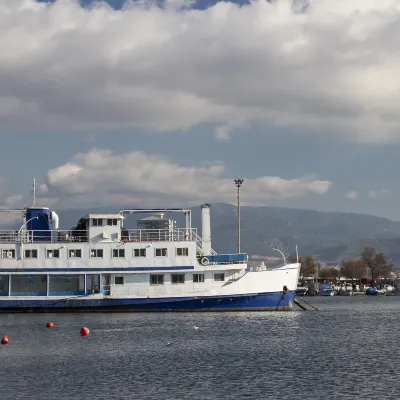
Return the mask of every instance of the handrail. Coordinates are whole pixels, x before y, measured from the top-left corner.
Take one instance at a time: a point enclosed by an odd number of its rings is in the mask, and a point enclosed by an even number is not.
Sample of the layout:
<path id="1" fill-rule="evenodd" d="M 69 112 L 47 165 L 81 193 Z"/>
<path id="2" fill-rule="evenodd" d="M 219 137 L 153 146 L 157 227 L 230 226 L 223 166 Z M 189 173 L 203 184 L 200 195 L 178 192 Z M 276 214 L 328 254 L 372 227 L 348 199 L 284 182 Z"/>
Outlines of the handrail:
<path id="1" fill-rule="evenodd" d="M 182 228 L 174 228 L 172 229 L 128 229 L 123 231 L 121 235 L 121 241 L 126 242 L 137 242 L 170 241 L 193 241 L 193 238 L 197 236 L 197 229 L 195 228 L 190 229 Z"/>
<path id="2" fill-rule="evenodd" d="M 195 237 L 196 242 L 198 250 L 202 251 L 202 239 L 197 233 L 196 231 L 194 238 Z M 217 252 L 213 249 L 211 247 L 211 254 L 209 255 L 217 255 Z"/>
<path id="3" fill-rule="evenodd" d="M 73 230 L 24 230 L 20 232 L 16 230 L 8 231 L 0 231 L 0 243 L 36 243 L 40 242 L 55 243 L 84 242 L 88 243 L 92 241 L 89 234 L 93 235 L 93 241 L 98 242 L 98 236 L 102 231 L 98 230 L 94 233 L 89 230 Z M 121 229 L 121 242 L 140 242 L 181 241 L 187 242 L 196 240 L 197 234 L 197 229 L 177 228 L 171 229 Z M 105 229 L 104 233 L 109 233 Z"/>

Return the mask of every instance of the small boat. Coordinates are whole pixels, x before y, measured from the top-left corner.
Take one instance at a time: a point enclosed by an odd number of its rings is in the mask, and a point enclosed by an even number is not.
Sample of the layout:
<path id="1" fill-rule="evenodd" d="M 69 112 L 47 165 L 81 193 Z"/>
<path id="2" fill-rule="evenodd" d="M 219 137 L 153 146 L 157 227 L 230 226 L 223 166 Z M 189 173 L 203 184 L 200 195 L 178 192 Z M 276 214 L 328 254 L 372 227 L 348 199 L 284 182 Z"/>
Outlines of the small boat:
<path id="1" fill-rule="evenodd" d="M 298 284 L 296 290 L 296 295 L 299 296 L 304 296 L 308 294 L 307 291 L 308 293 L 308 287 L 300 285 L 301 284 Z"/>
<path id="2" fill-rule="evenodd" d="M 384 285 L 383 290 L 385 295 L 394 295 L 394 293 L 393 293 L 395 289 L 394 288 L 392 285 Z"/>
<path id="3" fill-rule="evenodd" d="M 392 293 L 394 296 L 399 296 L 400 294 L 400 288 L 396 287 L 396 289 L 395 287 Z"/>
<path id="4" fill-rule="evenodd" d="M 335 294 L 334 288 L 330 285 L 332 284 L 322 284 L 324 285 L 320 285 L 319 290 L 319 295 L 322 296 L 334 296 Z"/>
<path id="5" fill-rule="evenodd" d="M 366 289 L 365 294 L 366 295 L 372 295 L 370 296 L 378 295 L 378 290 L 376 288 L 372 288 L 370 287 Z"/>
<path id="6" fill-rule="evenodd" d="M 342 285 L 339 290 L 338 293 L 338 295 L 345 296 L 349 296 L 353 295 L 353 289 L 351 285 Z"/>

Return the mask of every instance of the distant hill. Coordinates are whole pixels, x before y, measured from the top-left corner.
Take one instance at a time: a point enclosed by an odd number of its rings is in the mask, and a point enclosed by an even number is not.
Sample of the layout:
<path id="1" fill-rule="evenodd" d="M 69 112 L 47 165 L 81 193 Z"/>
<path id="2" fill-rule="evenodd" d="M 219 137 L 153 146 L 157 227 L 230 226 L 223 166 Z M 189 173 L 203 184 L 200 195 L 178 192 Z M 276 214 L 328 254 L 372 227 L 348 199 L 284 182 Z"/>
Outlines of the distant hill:
<path id="1" fill-rule="evenodd" d="M 400 263 L 400 222 L 395 222 L 385 218 L 359 214 L 332 212 L 321 212 L 308 210 L 273 207 L 257 207 L 241 206 L 241 250 L 251 255 L 280 256 L 277 252 L 272 250 L 271 243 L 274 238 L 279 239 L 284 245 L 286 254 L 293 252 L 297 243 L 300 255 L 311 254 L 315 255 L 318 259 L 332 263 L 359 256 L 365 246 L 372 246 L 386 254 L 393 262 Z M 237 237 L 237 213 L 236 206 L 224 203 L 212 203 L 211 208 L 212 246 L 218 252 L 231 253 L 236 251 Z M 105 207 L 100 209 L 82 210 L 56 210 L 60 217 L 60 229 L 68 229 L 75 225 L 79 218 L 89 213 L 106 212 L 118 212 L 120 208 L 116 207 Z M 192 207 L 192 225 L 201 231 L 201 223 L 200 206 Z M 135 228 L 137 219 L 133 216 L 128 216 L 125 222 L 126 228 Z M 175 216 L 179 226 L 183 226 L 184 222 L 183 217 Z"/>

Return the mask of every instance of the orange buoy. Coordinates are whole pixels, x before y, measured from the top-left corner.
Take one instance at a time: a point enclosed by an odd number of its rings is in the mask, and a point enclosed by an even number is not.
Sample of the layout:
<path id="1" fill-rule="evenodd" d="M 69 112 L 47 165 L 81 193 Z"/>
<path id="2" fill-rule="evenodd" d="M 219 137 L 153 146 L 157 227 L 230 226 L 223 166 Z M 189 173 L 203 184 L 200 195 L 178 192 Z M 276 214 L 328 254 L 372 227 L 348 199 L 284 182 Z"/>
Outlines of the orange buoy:
<path id="1" fill-rule="evenodd" d="M 46 327 L 51 328 L 55 327 L 54 326 L 54 323 L 52 321 L 48 321 L 50 322 L 47 322 Z"/>
<path id="2" fill-rule="evenodd" d="M 7 336 L 3 336 L 1 339 L 1 344 L 8 344 L 9 341 Z"/>
<path id="3" fill-rule="evenodd" d="M 86 327 L 82 327 L 80 330 L 81 337 L 82 336 L 88 336 L 89 334 L 89 329 Z"/>

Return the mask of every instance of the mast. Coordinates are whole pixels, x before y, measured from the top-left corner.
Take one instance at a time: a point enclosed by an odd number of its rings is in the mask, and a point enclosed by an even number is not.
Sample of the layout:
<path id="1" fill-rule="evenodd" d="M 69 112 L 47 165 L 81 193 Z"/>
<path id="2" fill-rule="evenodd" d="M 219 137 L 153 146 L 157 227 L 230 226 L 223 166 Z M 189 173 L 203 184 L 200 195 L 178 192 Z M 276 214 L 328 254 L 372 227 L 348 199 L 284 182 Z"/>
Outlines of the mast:
<path id="1" fill-rule="evenodd" d="M 36 199 L 36 181 L 34 176 L 33 181 L 33 207 L 35 207 Z"/>

